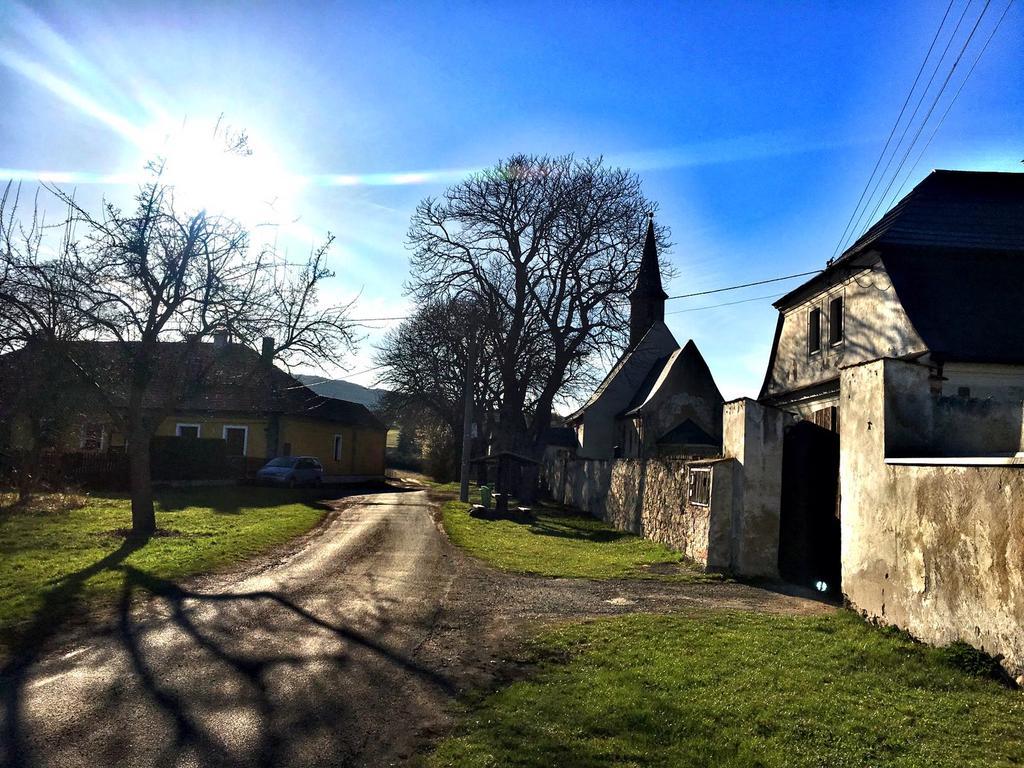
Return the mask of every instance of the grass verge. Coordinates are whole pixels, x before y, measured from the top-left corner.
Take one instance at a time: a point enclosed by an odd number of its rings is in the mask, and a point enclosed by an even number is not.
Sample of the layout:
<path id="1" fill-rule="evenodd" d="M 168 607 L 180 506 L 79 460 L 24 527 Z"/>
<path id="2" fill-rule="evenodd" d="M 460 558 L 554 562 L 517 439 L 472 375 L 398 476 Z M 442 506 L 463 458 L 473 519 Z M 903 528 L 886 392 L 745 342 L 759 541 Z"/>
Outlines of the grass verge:
<path id="1" fill-rule="evenodd" d="M 614 578 L 653 578 L 680 581 L 712 580 L 720 577 L 705 573 L 677 553 L 660 544 L 615 529 L 592 517 L 546 507 L 534 508 L 532 521 L 524 523 L 507 520 L 484 520 L 469 515 L 469 505 L 456 501 L 445 501 L 442 508 L 444 527 L 451 541 L 468 553 L 499 569 L 547 576 L 601 579 Z"/>
<path id="2" fill-rule="evenodd" d="M 738 768 L 891 766 L 917 768 L 1013 766 L 1024 762 L 1024 696 L 988 678 L 973 676 L 957 666 L 946 651 L 921 645 L 901 635 L 870 627 L 849 611 L 824 616 L 798 617 L 708 612 L 690 616 L 631 616 L 562 627 L 543 635 L 532 645 L 539 665 L 534 675 L 475 702 L 459 732 L 443 741 L 427 761 L 429 766 L 650 766 Z"/>
<path id="3" fill-rule="evenodd" d="M 311 529 L 325 514 L 314 493 L 271 488 L 230 487 L 157 492 L 158 535 L 144 542 L 126 546 L 125 529 L 130 526 L 130 500 L 120 495 L 91 496 L 81 508 L 53 511 L 41 506 L 44 511 L 0 510 L 0 646 L 12 646 L 29 626 L 41 628 L 114 601 L 124 582 L 124 568 L 130 567 L 161 579 L 179 578 L 238 562 Z"/>

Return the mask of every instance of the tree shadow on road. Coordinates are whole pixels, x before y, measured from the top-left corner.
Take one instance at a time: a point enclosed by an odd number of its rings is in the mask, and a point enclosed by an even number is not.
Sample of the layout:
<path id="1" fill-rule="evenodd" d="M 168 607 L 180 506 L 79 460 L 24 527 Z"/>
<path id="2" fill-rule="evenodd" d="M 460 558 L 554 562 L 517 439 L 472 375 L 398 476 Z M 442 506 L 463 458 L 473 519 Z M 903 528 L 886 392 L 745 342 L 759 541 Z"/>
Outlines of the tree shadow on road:
<path id="1" fill-rule="evenodd" d="M 148 543 L 149 536 L 127 537 L 118 548 L 91 565 L 63 577 L 56 582 L 55 586 L 44 594 L 43 604 L 32 623 L 13 640 L 11 657 L 0 669 L 0 745 L 0 765 L 11 767 L 29 764 L 22 733 L 19 725 L 21 718 L 21 693 L 27 678 L 48 640 L 64 628 L 79 610 L 78 599 L 87 580 L 103 571 L 119 568 L 125 559 Z"/>
<path id="2" fill-rule="evenodd" d="M 124 574 L 115 634 L 104 646 L 103 659 L 124 667 L 122 678 L 90 690 L 86 709 L 65 725 L 47 723 L 56 730 L 47 742 L 76 745 L 96 764 L 131 763 L 131 753 L 148 731 L 167 734 L 149 742 L 160 749 L 147 755 L 157 766 L 182 764 L 275 766 L 290 762 L 347 764 L 358 757 L 375 725 L 359 705 L 361 699 L 392 696 L 396 711 L 411 688 L 427 688 L 447 699 L 457 692 L 448 678 L 416 662 L 411 655 L 381 643 L 375 636 L 415 636 L 416 626 L 391 627 L 391 618 L 380 618 L 368 629 L 359 629 L 332 616 L 330 606 L 307 607 L 273 590 L 211 594 L 193 590 L 122 563 L 143 542 L 130 542 L 88 568 L 65 579 L 59 589 L 74 590 L 100 570 L 116 568 Z M 40 648 L 58 627 L 37 626 L 35 646 L 24 648 L 0 673 L 3 749 L 0 766 L 33 766 L 41 762 L 26 734 L 25 709 L 27 687 L 41 657 Z M 368 605 L 381 603 L 370 582 L 363 586 Z M 109 723 L 113 717 L 119 725 L 96 734 L 97 723 Z M 142 597 L 153 602 L 144 610 L 137 609 Z"/>

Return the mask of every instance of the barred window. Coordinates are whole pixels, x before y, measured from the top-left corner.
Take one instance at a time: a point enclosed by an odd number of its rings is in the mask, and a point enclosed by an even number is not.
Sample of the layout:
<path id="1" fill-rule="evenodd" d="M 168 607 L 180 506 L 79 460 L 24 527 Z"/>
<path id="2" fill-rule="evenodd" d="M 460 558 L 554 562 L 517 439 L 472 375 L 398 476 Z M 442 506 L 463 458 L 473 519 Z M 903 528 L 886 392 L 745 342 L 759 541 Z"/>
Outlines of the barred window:
<path id="1" fill-rule="evenodd" d="M 711 493 L 711 468 L 692 468 L 689 470 L 688 489 L 688 499 L 689 503 L 702 506 L 709 506 Z"/>
<path id="2" fill-rule="evenodd" d="M 103 425 L 99 423 L 87 423 L 82 426 L 80 445 L 80 449 L 84 451 L 95 452 L 102 450 L 103 444 Z"/>

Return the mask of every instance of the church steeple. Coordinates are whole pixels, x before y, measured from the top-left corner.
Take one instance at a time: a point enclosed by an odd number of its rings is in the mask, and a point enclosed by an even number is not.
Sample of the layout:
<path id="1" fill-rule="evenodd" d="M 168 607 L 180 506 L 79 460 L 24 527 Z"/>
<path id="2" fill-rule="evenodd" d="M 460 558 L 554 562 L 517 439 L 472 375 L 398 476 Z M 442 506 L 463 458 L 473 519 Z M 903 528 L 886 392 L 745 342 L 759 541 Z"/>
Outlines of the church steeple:
<path id="1" fill-rule="evenodd" d="M 629 296 L 631 309 L 630 316 L 630 346 L 637 344 L 655 322 L 664 320 L 665 301 L 668 297 L 662 286 L 653 218 L 653 212 L 649 216 L 647 230 L 640 267 L 635 288 Z"/>

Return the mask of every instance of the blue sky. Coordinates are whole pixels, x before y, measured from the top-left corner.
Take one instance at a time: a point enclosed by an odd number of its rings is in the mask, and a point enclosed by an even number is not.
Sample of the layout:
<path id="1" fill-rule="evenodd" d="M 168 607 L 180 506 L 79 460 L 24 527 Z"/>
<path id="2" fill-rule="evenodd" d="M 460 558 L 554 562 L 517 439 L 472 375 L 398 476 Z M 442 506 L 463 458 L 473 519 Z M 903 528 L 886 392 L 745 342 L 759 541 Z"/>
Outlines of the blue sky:
<path id="1" fill-rule="evenodd" d="M 167 126 L 211 126 L 218 117 L 249 132 L 262 178 L 285 180 L 273 213 L 288 224 L 280 242 L 299 253 L 328 228 L 338 236 L 331 296 L 359 298 L 358 317 L 391 317 L 409 310 L 401 286 L 407 272 L 406 229 L 414 204 L 470 170 L 514 152 L 598 154 L 636 169 L 672 233 L 673 295 L 815 269 L 831 257 L 948 3 L 597 3 L 127 3 L 77 2 L 24 5 L 0 1 L 0 168 L 29 180 L 43 173 L 71 173 L 81 199 L 128 200 L 130 179 Z M 1018 170 L 1024 155 L 1024 2 L 1014 5 L 909 181 L 935 167 Z M 706 305 L 780 295 L 796 281 L 669 303 L 668 323 L 680 341 L 695 338 L 726 397 L 758 393 L 776 320 L 769 298 L 705 310 Z M 918 147 L 923 144 L 1006 3 L 994 0 Z M 370 385 L 372 344 L 387 323 L 370 323 L 360 352 L 349 367 L 353 380 Z M 985 2 L 972 0 L 958 39 L 964 38 Z M 949 18 L 957 19 L 969 0 L 954 0 Z"/>

